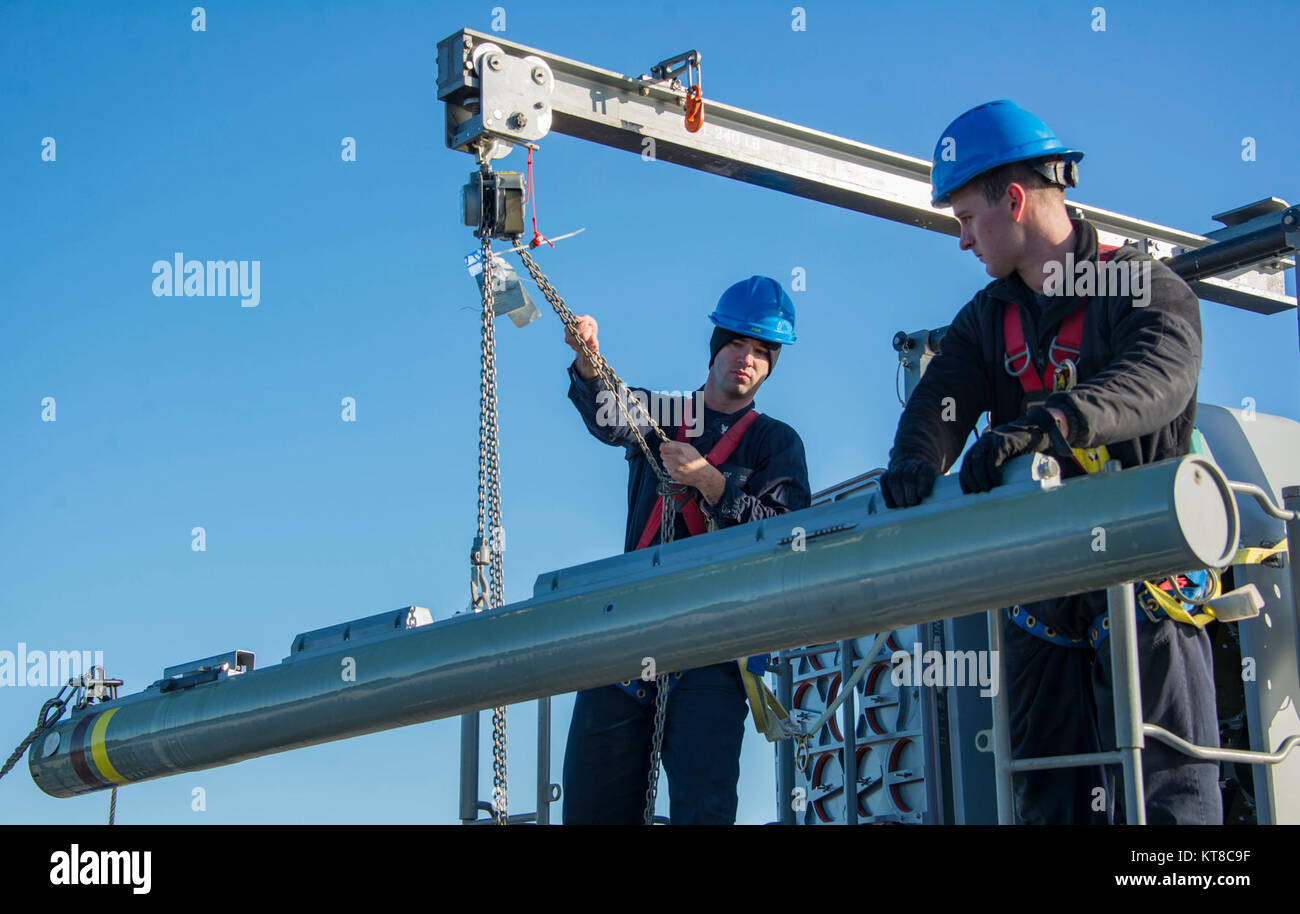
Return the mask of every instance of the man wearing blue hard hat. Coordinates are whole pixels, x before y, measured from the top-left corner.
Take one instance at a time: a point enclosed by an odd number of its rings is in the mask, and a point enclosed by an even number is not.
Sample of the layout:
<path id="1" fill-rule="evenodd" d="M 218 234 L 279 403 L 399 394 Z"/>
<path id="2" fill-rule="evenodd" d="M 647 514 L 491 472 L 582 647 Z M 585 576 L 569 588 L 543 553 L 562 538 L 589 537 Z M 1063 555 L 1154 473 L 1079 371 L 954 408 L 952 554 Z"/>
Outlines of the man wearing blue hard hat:
<path id="1" fill-rule="evenodd" d="M 791 426 L 754 410 L 754 396 L 769 376 L 784 345 L 795 343 L 793 303 L 777 281 L 757 275 L 727 288 L 713 313 L 707 379 L 696 394 L 666 398 L 636 387 L 620 391 L 628 412 L 609 408 L 613 393 L 604 388 L 583 348 L 599 353 L 596 321 L 584 314 L 565 340 L 577 355 L 569 370 L 569 395 L 591 434 L 605 444 L 621 447 L 630 467 L 625 552 L 661 543 L 661 500 L 657 480 L 625 416 L 631 415 L 653 450 L 655 438 L 630 401 L 634 398 L 650 411 L 669 439 L 657 448 L 662 469 L 686 488 L 675 516 L 674 540 L 809 507 L 810 494 L 803 443 Z M 733 661 L 671 674 L 662 732 L 662 761 L 669 783 L 673 824 L 732 824 L 736 817 L 739 762 L 746 712 L 746 678 L 761 673 L 764 656 L 743 665 Z M 627 681 L 577 693 L 562 772 L 565 824 L 640 824 L 647 802 L 657 690 L 655 677 L 644 680 L 631 668 Z M 655 409 L 667 400 L 675 401 L 671 409 Z"/>
<path id="2" fill-rule="evenodd" d="M 981 414 L 990 412 L 989 427 L 968 450 L 960 469 L 960 484 L 967 493 L 986 492 L 1001 483 L 1004 463 L 1015 457 L 1043 451 L 1057 458 L 1066 477 L 1097 471 L 1110 459 L 1129 467 L 1185 455 L 1192 449 L 1202 339 L 1197 296 L 1169 269 L 1135 248 L 1101 245 L 1095 227 L 1066 210 L 1064 189 L 1076 185 L 1082 152 L 1065 146 L 1040 119 L 1009 100 L 980 105 L 952 121 L 936 145 L 932 169 L 932 203 L 951 207 L 960 225 L 960 249 L 973 251 L 993 280 L 957 313 L 905 408 L 881 485 L 888 507 L 909 508 L 931 494 L 936 476 L 952 470 Z M 1105 592 L 1091 592 L 1007 609 L 1005 648 L 1013 756 L 1017 758 L 1096 753 L 1115 748 L 1115 727 Z M 1203 628 L 1179 622 L 1150 606 L 1138 610 L 1140 687 L 1144 719 L 1198 745 L 1219 746 L 1210 639 Z M 1018 819 L 1028 823 L 1109 823 L 1124 814 L 1115 766 L 1014 773 Z M 1149 823 L 1221 823 L 1218 767 L 1150 740 L 1142 755 Z M 1089 530 L 1080 530 L 1082 548 L 1090 548 Z"/>

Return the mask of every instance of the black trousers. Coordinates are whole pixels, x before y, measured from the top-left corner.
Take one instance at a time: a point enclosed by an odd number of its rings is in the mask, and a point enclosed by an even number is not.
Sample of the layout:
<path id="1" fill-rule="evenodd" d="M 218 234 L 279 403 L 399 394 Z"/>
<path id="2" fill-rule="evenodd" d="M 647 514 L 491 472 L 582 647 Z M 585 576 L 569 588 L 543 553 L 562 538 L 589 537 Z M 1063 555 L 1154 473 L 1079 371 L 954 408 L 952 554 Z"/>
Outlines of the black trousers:
<path id="1" fill-rule="evenodd" d="M 1109 751 L 1115 749 L 1115 724 L 1109 639 L 1097 650 L 1056 646 L 1006 622 L 1004 643 L 1013 758 Z M 1154 623 L 1140 616 L 1137 628 L 1141 696 L 1144 719 L 1196 744 L 1218 747 L 1219 734 L 1210 642 L 1207 632 L 1165 618 Z M 1116 765 L 1013 774 L 1018 821 L 1028 824 L 1111 824 L 1124 821 L 1121 768 Z M 1222 824 L 1222 809 L 1217 762 L 1196 761 L 1148 737 L 1142 755 L 1148 824 Z"/>
<path id="2" fill-rule="evenodd" d="M 734 824 L 738 802 L 739 759 L 747 711 L 746 696 L 736 661 L 685 671 L 668 697 L 661 757 L 670 795 L 669 818 L 673 824 Z M 655 703 L 642 704 L 614 685 L 578 692 L 569 731 L 563 770 L 563 822 L 571 824 L 640 825 L 646 803 Z M 648 695 L 655 696 L 656 683 L 647 683 Z"/>

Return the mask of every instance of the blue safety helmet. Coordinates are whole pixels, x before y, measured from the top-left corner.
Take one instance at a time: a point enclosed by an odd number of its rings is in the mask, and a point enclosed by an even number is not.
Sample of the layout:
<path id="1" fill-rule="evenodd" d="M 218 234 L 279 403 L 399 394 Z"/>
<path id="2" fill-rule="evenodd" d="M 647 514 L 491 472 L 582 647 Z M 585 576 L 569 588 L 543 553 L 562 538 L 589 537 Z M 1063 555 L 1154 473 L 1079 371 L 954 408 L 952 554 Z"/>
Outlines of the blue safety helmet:
<path id="1" fill-rule="evenodd" d="M 1074 186 L 1077 170 L 1074 165 L 1085 156 L 1083 152 L 1066 148 L 1042 120 L 1010 100 L 998 100 L 981 105 L 962 114 L 947 127 L 935 147 L 931 176 L 933 205 L 938 207 L 950 205 L 950 195 L 984 172 L 1008 163 L 1050 157 L 1060 157 L 1065 164 L 1064 168 L 1044 172 L 1044 176 L 1058 184 Z"/>
<path id="2" fill-rule="evenodd" d="M 795 313 L 793 303 L 780 284 L 774 279 L 756 275 L 733 285 L 724 292 L 710 318 L 715 325 L 738 334 L 782 345 L 795 343 L 796 339 L 794 323 Z"/>

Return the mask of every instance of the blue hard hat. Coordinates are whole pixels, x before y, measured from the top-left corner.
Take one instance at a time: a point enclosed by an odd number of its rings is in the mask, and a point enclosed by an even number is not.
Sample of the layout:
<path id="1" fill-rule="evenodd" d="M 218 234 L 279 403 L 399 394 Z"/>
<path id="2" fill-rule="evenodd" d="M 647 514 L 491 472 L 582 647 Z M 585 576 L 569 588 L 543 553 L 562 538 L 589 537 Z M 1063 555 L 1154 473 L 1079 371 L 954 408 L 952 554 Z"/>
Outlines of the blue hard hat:
<path id="1" fill-rule="evenodd" d="M 794 329 L 795 313 L 793 303 L 777 280 L 757 275 L 732 285 L 724 292 L 710 318 L 715 325 L 738 334 L 778 344 L 793 344 L 796 340 Z"/>
<path id="2" fill-rule="evenodd" d="M 982 173 L 1011 162 L 1057 156 L 1068 162 L 1077 162 L 1083 158 L 1084 152 L 1066 148 L 1042 120 L 1010 100 L 998 100 L 981 105 L 962 114 L 947 127 L 935 147 L 931 177 L 933 206 L 949 206 L 951 194 Z"/>

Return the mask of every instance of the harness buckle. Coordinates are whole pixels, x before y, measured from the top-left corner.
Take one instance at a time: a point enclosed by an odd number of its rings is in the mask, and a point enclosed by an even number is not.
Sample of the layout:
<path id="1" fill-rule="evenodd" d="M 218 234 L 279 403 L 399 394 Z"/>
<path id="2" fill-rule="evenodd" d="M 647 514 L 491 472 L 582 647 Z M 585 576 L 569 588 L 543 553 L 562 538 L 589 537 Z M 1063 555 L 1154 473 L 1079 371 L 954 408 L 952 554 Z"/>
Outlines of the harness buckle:
<path id="1" fill-rule="evenodd" d="M 1014 354 L 1008 354 L 1004 355 L 1004 366 L 1007 372 L 1012 376 L 1018 378 L 1031 366 L 1032 359 L 1029 353 L 1028 346 L 1022 352 Z M 1017 370 L 1012 368 L 1012 362 L 1022 357 L 1025 360 L 1023 365 Z"/>
<path id="2" fill-rule="evenodd" d="M 1059 335 L 1054 337 L 1048 351 L 1049 360 L 1054 367 L 1059 368 L 1063 365 L 1055 357 L 1057 349 L 1071 356 L 1077 358 L 1080 354 L 1080 350 L 1059 343 Z M 1065 361 L 1070 362 L 1071 358 L 1067 357 Z"/>
<path id="3" fill-rule="evenodd" d="M 1149 621 L 1154 624 L 1159 623 L 1158 607 L 1153 609 L 1153 602 L 1149 596 L 1145 592 L 1138 595 L 1137 604 L 1146 615 Z"/>

